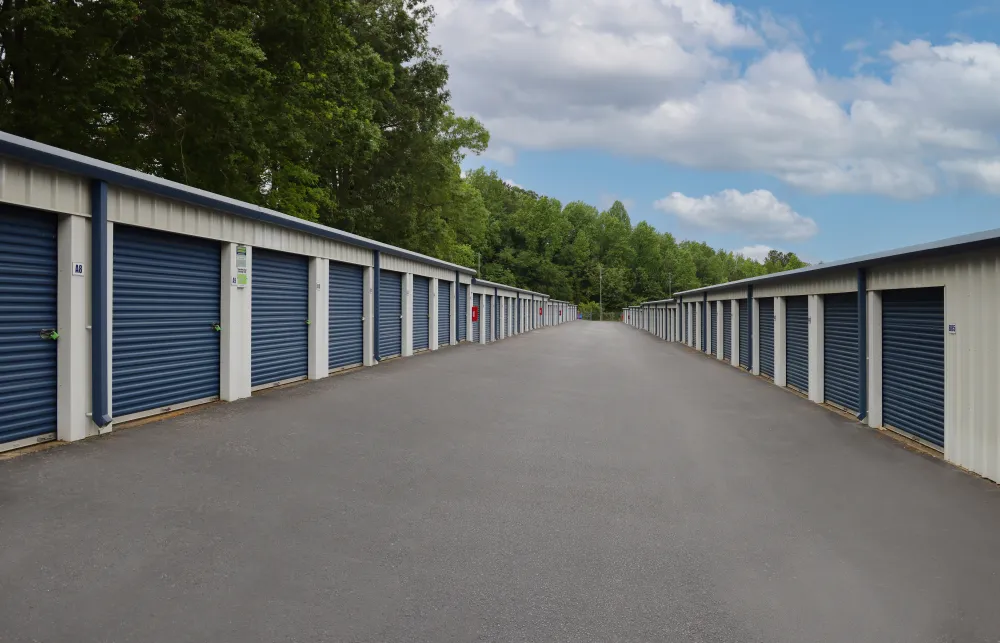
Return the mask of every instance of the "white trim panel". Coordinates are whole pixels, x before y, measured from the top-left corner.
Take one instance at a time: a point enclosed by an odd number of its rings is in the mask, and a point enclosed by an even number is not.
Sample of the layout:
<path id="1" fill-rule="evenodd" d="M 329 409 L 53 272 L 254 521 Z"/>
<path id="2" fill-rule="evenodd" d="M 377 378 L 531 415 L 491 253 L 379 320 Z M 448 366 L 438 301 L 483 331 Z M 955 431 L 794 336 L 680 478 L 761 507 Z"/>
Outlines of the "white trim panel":
<path id="1" fill-rule="evenodd" d="M 807 279 L 755 285 L 754 290 L 754 297 L 758 298 L 799 296 L 815 294 L 831 294 L 857 291 L 857 271 L 853 269 L 844 270 Z"/>
<path id="2" fill-rule="evenodd" d="M 90 193 L 88 181 L 84 178 L 51 170 L 38 166 L 24 164 L 9 158 L 0 157 L 0 202 L 31 208 L 67 214 L 72 214 L 90 217 Z"/>
<path id="3" fill-rule="evenodd" d="M 373 266 L 373 251 L 302 232 L 184 203 L 114 186 L 108 186 L 108 221 L 203 238 L 243 244 L 256 247 L 366 266 Z M 389 256 L 382 254 L 383 268 L 389 269 L 385 264 Z"/>

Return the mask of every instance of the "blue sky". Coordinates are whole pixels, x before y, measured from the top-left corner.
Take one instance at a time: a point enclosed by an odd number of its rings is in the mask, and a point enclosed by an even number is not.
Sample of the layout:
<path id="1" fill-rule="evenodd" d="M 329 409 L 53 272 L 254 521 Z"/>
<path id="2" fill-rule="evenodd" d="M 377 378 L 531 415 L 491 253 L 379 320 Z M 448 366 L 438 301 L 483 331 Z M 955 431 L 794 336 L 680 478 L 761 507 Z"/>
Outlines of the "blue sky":
<path id="1" fill-rule="evenodd" d="M 810 261 L 827 260 L 1000 227 L 1000 156 L 995 135 L 1000 128 L 1000 3 L 883 0 L 831 2 L 776 0 L 702 4 L 687 0 L 437 0 L 438 22 L 433 33 L 451 67 L 453 102 L 460 113 L 476 115 L 489 127 L 494 141 L 484 158 L 470 157 L 467 167 L 485 165 L 516 184 L 565 201 L 582 200 L 605 208 L 615 197 L 627 203 L 633 221 L 647 220 L 658 229 L 730 249 L 772 247 L 794 251 Z"/>

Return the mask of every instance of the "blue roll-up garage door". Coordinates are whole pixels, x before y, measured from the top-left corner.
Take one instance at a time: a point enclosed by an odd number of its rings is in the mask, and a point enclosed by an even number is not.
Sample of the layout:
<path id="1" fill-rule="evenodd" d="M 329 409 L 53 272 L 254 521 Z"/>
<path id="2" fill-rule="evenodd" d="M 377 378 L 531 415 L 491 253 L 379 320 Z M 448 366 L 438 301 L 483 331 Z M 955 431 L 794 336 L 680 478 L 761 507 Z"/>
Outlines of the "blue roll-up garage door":
<path id="1" fill-rule="evenodd" d="M 334 370 L 363 364 L 364 308 L 364 267 L 331 261 L 329 265 L 329 297 L 328 308 L 329 326 L 328 369 Z"/>
<path id="2" fill-rule="evenodd" d="M 6 206 L 0 206 L 0 451 L 55 438 L 57 397 L 57 343 L 45 332 L 57 330 L 57 222 L 54 216 L 25 212 Z"/>
<path id="3" fill-rule="evenodd" d="M 473 294 L 473 305 L 476 315 L 472 324 L 473 337 L 472 341 L 478 344 L 481 340 L 481 331 L 483 310 L 482 301 L 481 303 L 482 297 L 480 294 Z"/>
<path id="4" fill-rule="evenodd" d="M 420 351 L 429 349 L 430 293 L 430 284 L 429 279 L 418 275 L 413 275 L 413 351 Z"/>
<path id="5" fill-rule="evenodd" d="M 494 333 L 494 328 L 492 323 L 493 317 L 492 313 L 493 303 L 493 296 L 486 295 L 483 307 L 483 330 L 486 334 L 486 342 L 488 343 L 493 341 Z"/>
<path id="6" fill-rule="evenodd" d="M 711 352 L 713 355 L 717 355 L 718 347 L 718 335 L 717 331 L 718 327 L 718 307 L 717 302 L 709 302 L 710 310 L 710 329 L 709 329 L 711 340 Z"/>
<path id="7" fill-rule="evenodd" d="M 457 335 L 458 341 L 465 341 L 469 338 L 467 335 L 468 331 L 467 327 L 468 323 L 467 315 L 468 307 L 468 286 L 459 283 L 458 290 L 457 323 Z"/>
<path id="8" fill-rule="evenodd" d="M 749 330 L 748 323 L 748 299 L 744 299 L 739 301 L 739 362 L 742 367 L 749 368 L 750 360 Z"/>
<path id="9" fill-rule="evenodd" d="M 809 319 L 808 310 L 808 298 L 804 296 L 786 298 L 786 385 L 797 390 L 808 395 L 809 383 L 808 334 Z"/>
<path id="10" fill-rule="evenodd" d="M 774 378 L 774 298 L 762 298 L 758 300 L 759 312 L 759 332 L 760 370 L 761 374 L 772 379 Z"/>
<path id="11" fill-rule="evenodd" d="M 883 424 L 942 448 L 944 443 L 944 293 L 942 288 L 929 288 L 884 291 L 882 295 L 882 366 Z"/>
<path id="12" fill-rule="evenodd" d="M 165 410 L 184 403 L 218 398 L 220 389 L 220 336 L 214 327 L 221 322 L 220 296 L 221 284 L 221 247 L 218 242 L 120 225 L 115 227 L 113 240 L 112 331 L 112 416 L 118 420 L 146 411 Z"/>
<path id="13" fill-rule="evenodd" d="M 859 411 L 858 324 L 857 293 L 852 293 L 825 295 L 824 302 L 824 393 L 825 401 L 855 412 Z"/>
<path id="14" fill-rule="evenodd" d="M 382 360 L 401 355 L 402 349 L 402 274 L 384 270 L 380 270 L 379 309 L 379 356 Z"/>
<path id="15" fill-rule="evenodd" d="M 451 338 L 451 286 L 452 282 L 438 281 L 438 326 L 437 331 L 439 347 L 449 345 Z"/>
<path id="16" fill-rule="evenodd" d="M 308 257 L 254 248 L 251 262 L 251 384 L 255 387 L 302 378 L 308 376 L 308 338 L 309 262 Z"/>
<path id="17" fill-rule="evenodd" d="M 731 363 L 732 357 L 732 301 L 723 301 L 723 355 L 725 360 Z"/>
<path id="18" fill-rule="evenodd" d="M 510 332 L 509 307 L 510 309 L 510 299 L 506 297 L 502 298 L 503 304 L 503 336 L 509 336 Z"/>

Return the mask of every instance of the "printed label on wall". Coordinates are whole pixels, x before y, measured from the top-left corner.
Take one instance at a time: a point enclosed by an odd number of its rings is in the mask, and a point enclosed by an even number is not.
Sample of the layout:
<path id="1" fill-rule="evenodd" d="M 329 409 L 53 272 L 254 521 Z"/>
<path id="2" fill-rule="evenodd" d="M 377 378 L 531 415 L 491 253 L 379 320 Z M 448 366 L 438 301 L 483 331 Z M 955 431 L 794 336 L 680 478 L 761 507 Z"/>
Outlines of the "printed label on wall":
<path id="1" fill-rule="evenodd" d="M 236 250 L 237 254 L 237 269 L 236 284 L 238 288 L 244 288 L 248 283 L 247 256 L 247 246 L 243 245 L 238 245 Z"/>

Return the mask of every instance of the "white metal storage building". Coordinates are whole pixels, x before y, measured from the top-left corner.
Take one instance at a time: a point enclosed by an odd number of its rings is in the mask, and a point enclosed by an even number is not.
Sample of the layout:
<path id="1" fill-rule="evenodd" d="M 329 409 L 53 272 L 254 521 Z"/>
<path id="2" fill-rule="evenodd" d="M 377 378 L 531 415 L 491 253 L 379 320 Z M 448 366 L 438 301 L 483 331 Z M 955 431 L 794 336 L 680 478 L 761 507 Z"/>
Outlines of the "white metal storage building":
<path id="1" fill-rule="evenodd" d="M 232 401 L 250 396 L 253 391 L 303 379 L 320 379 L 334 372 L 469 341 L 504 337 L 541 327 L 547 295 L 476 280 L 474 270 L 0 132 L 0 451 L 56 438 L 71 441 L 110 430 L 115 424 L 216 400 Z M 481 333 L 472 318 L 474 300 L 485 293 L 498 308 L 486 318 L 497 323 L 494 333 Z"/>
<path id="2" fill-rule="evenodd" d="M 667 340 L 675 337 L 690 346 L 807 396 L 810 400 L 851 413 L 870 426 L 894 431 L 939 451 L 948 461 L 1000 482 L 1000 344 L 998 326 L 1000 307 L 1000 229 L 678 293 L 675 302 L 681 312 L 678 321 L 668 317 Z M 662 301 L 642 304 L 639 324 L 646 329 L 644 317 Z M 626 321 L 636 326 L 634 310 L 625 312 Z"/>

